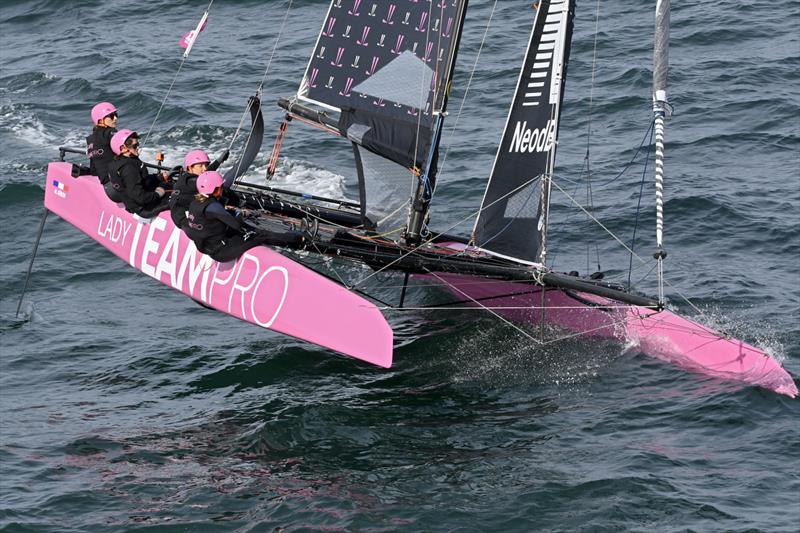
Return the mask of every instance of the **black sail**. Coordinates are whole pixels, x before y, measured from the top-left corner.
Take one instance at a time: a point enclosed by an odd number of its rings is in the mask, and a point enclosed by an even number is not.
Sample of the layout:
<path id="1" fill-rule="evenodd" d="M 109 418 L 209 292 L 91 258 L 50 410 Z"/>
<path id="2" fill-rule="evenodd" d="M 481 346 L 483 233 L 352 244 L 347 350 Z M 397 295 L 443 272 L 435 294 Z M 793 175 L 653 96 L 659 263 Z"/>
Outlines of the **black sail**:
<path id="1" fill-rule="evenodd" d="M 360 146 L 410 169 L 422 167 L 431 149 L 432 131 L 436 114 L 444 110 L 467 0 L 378 1 L 374 0 L 332 0 L 330 7 L 298 93 L 300 99 L 341 113 L 339 125 L 341 133 Z"/>
<path id="2" fill-rule="evenodd" d="M 553 169 L 561 105 L 573 26 L 574 0 L 539 1 L 530 40 L 505 128 L 473 234 L 476 245 L 502 255 L 532 262 L 542 261 L 549 200 L 549 178 Z"/>

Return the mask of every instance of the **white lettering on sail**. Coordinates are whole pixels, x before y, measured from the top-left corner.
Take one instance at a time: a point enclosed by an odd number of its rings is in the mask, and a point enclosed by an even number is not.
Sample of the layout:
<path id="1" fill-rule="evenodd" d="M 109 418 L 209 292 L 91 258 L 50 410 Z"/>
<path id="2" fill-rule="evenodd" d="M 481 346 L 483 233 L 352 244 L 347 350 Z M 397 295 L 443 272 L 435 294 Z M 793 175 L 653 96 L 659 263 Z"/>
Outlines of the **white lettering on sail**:
<path id="1" fill-rule="evenodd" d="M 527 128 L 527 121 L 517 123 L 509 148 L 509 152 L 515 152 L 520 153 L 547 152 L 552 149 L 556 126 L 556 121 L 550 119 L 542 129 L 532 129 Z"/>

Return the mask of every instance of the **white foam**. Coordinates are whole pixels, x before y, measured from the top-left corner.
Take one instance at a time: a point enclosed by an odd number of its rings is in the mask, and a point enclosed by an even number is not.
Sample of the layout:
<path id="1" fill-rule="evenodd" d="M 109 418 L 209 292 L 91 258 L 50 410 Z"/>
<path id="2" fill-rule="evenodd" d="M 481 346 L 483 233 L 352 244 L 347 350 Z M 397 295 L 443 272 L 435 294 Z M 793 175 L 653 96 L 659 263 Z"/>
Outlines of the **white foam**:
<path id="1" fill-rule="evenodd" d="M 18 105 L 9 105 L 0 107 L 0 129 L 8 131 L 16 138 L 34 146 L 52 146 L 58 142 L 55 135 L 51 134 L 39 118 L 35 114 L 32 109 Z"/>
<path id="2" fill-rule="evenodd" d="M 271 181 L 273 186 L 336 199 L 346 199 L 346 181 L 344 176 L 335 173 L 315 166 L 305 161 L 289 159 L 283 159 L 277 169 L 275 175 Z M 266 172 L 266 165 L 261 175 L 265 176 Z"/>
<path id="3" fill-rule="evenodd" d="M 784 363 L 786 359 L 786 348 L 779 338 L 779 333 L 771 323 L 764 323 L 737 316 L 743 314 L 734 310 L 728 310 L 724 313 L 716 307 L 706 307 L 702 309 L 703 314 L 691 317 L 692 320 L 717 331 L 726 333 L 737 339 L 742 339 L 762 350 L 768 355 L 780 363 Z"/>
<path id="4" fill-rule="evenodd" d="M 155 162 L 156 153 L 160 151 L 165 155 L 164 166 L 171 167 L 182 165 L 185 154 L 194 149 L 204 149 L 213 159 L 227 150 L 232 130 L 220 127 L 210 128 L 203 131 L 194 131 L 196 126 L 182 128 L 174 128 L 163 134 L 152 134 L 142 150 L 141 157 L 144 161 Z M 37 117 L 33 109 L 19 105 L 0 106 L 0 128 L 9 131 L 15 137 L 29 144 L 55 151 L 59 145 L 81 149 L 85 148 L 85 137 L 90 132 L 89 128 L 76 128 L 63 135 L 56 134 Z M 275 175 L 268 185 L 280 188 L 337 199 L 347 199 L 345 176 L 320 168 L 307 161 L 281 158 Z M 262 151 L 250 169 L 241 179 L 246 182 L 267 185 L 266 174 L 268 163 L 268 152 Z M 243 149 L 244 137 L 240 137 L 230 158 L 222 168 L 223 172 L 230 168 Z M 187 136 L 192 138 L 191 144 L 186 141 Z M 145 132 L 137 130 L 143 138 Z M 126 123 L 120 127 L 129 127 Z"/>

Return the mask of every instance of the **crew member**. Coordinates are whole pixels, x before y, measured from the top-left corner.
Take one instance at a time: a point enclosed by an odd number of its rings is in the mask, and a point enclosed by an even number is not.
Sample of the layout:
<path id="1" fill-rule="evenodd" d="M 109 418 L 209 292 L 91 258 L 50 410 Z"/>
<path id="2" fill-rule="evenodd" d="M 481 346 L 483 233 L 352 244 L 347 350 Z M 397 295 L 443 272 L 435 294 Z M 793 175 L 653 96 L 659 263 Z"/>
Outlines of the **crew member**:
<path id="1" fill-rule="evenodd" d="M 196 183 L 198 193 L 188 207 L 186 223 L 183 228 L 188 237 L 192 239 L 199 251 L 220 262 L 225 262 L 235 260 L 248 250 L 262 244 L 296 247 L 303 245 L 304 237 L 298 232 L 277 233 L 269 231 L 245 232 L 241 222 L 242 217 L 248 211 L 232 208 L 230 212 L 219 200 L 222 194 L 224 179 L 222 175 L 215 171 L 206 171 L 199 176 Z"/>
<path id="2" fill-rule="evenodd" d="M 127 129 L 122 129 L 113 136 L 110 143 L 112 151 L 118 156 L 109 165 L 110 182 L 113 188 L 120 196 L 126 210 L 145 218 L 151 218 L 169 208 L 165 188 L 167 173 L 149 175 L 143 162 L 139 158 L 139 137 L 137 133 Z"/>
<path id="3" fill-rule="evenodd" d="M 94 127 L 92 133 L 86 137 L 87 153 L 90 159 L 89 171 L 91 175 L 97 176 L 104 185 L 109 182 L 108 167 L 115 157 L 110 145 L 111 138 L 117 131 L 118 115 L 117 108 L 110 102 L 100 102 L 91 109 L 91 116 Z"/>
<path id="4" fill-rule="evenodd" d="M 169 201 L 171 216 L 175 226 L 181 228 L 186 220 L 186 211 L 197 193 L 196 181 L 198 176 L 207 170 L 216 170 L 227 159 L 229 152 L 225 151 L 222 156 L 212 163 L 207 153 L 202 150 L 196 149 L 187 153 L 184 160 L 183 171 L 174 184 L 174 189 Z M 227 204 L 239 204 L 239 198 L 231 191 L 225 189 L 223 184 L 224 195 L 223 202 Z"/>

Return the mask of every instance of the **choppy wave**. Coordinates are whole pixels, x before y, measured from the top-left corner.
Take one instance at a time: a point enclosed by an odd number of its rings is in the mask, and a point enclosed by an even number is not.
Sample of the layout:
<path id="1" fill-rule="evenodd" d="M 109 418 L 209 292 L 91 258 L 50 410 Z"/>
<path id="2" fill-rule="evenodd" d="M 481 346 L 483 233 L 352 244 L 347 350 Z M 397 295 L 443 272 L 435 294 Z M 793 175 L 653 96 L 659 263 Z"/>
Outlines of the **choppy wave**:
<path id="1" fill-rule="evenodd" d="M 92 104 L 107 99 L 120 107 L 120 125 L 146 133 L 164 103 L 143 154 L 148 161 L 162 150 L 170 167 L 195 147 L 217 156 L 229 145 L 250 96 L 262 80 L 287 1 L 215 1 L 209 26 L 165 99 L 181 60 L 180 36 L 193 27 L 207 3 L 0 0 L 2 34 L 0 89 L 0 219 L 2 223 L 0 285 L 0 526 L 3 531 L 249 530 L 444 531 L 732 530 L 794 531 L 800 519 L 796 503 L 800 402 L 681 371 L 641 355 L 636 345 L 572 341 L 541 349 L 493 318 L 411 309 L 388 316 L 396 334 L 395 364 L 380 370 L 210 311 L 137 272 L 56 216 L 48 219 L 19 318 L 16 311 L 40 218 L 44 173 L 61 145 L 83 147 Z M 762 3 L 673 3 L 670 97 L 676 112 L 667 122 L 665 231 L 667 298 L 685 314 L 765 348 L 800 376 L 798 176 L 798 2 L 782 0 L 766 8 Z M 592 171 L 593 214 L 626 244 L 631 241 L 644 165 L 641 157 L 622 175 L 649 126 L 652 6 L 602 2 L 596 42 L 594 3 L 579 2 L 560 136 L 557 183 L 582 202 L 586 202 L 585 155 Z M 450 149 L 433 208 L 434 226 L 470 231 L 506 116 L 529 29 L 530 3 L 499 2 L 474 78 L 471 72 L 493 2 L 471 1 L 443 144 Z M 334 198 L 356 197 L 349 142 L 327 136 L 294 121 L 271 185 Z M 296 91 L 327 1 L 296 2 L 264 85 L 265 146 L 244 180 L 265 185 L 267 156 L 283 112 L 271 102 Z M 606 270 L 608 278 L 626 283 L 629 255 L 560 193 L 554 193 L 550 260 L 565 270 Z M 652 161 L 648 162 L 635 251 L 648 259 L 654 248 Z M 649 265 L 635 268 L 633 282 L 645 291 L 656 290 Z M 397 292 L 386 287 L 380 297 L 396 302 Z M 409 297 L 426 301 L 422 290 L 410 289 Z"/>

